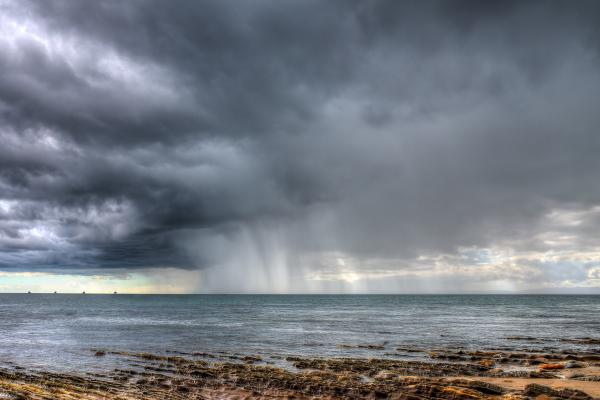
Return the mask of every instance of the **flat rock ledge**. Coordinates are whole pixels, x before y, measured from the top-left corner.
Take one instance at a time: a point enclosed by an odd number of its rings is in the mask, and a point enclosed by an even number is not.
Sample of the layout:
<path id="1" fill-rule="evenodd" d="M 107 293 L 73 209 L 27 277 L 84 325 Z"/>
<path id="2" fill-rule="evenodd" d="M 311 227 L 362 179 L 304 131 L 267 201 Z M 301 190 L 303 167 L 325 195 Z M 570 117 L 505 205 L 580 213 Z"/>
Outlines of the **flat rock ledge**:
<path id="1" fill-rule="evenodd" d="M 541 369 L 534 362 L 528 370 L 510 371 L 511 366 L 539 358 L 554 361 L 553 356 L 540 354 L 521 357 L 492 354 L 458 354 L 461 359 L 454 362 L 447 362 L 454 354 L 433 355 L 431 361 L 403 361 L 388 359 L 334 358 L 330 359 L 294 357 L 285 359 L 291 368 L 284 368 L 270 365 L 260 356 L 230 356 L 232 361 L 210 361 L 224 357 L 205 353 L 191 356 L 101 351 L 95 349 L 91 356 L 103 357 L 117 357 L 132 368 L 116 369 L 106 373 L 65 374 L 28 370 L 12 365 L 0 369 L 0 399 L 18 400 L 25 399 L 99 399 L 131 400 L 138 399 L 386 399 L 410 400 L 433 399 L 503 399 L 507 400 L 528 399 L 561 399 L 586 400 L 600 392 L 600 381 L 594 380 L 599 369 L 592 357 L 585 356 L 564 358 L 562 366 L 574 360 L 580 363 L 587 362 L 583 371 L 592 375 L 579 373 L 572 379 L 554 373 L 563 369 L 558 367 L 549 370 Z"/>

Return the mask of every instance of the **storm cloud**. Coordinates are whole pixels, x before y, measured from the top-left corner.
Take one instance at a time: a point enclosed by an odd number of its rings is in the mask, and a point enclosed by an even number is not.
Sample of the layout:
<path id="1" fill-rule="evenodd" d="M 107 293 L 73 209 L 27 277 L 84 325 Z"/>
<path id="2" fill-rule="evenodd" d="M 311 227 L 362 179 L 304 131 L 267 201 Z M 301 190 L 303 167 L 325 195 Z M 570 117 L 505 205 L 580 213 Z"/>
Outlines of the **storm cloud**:
<path id="1" fill-rule="evenodd" d="M 257 291 L 304 289 L 297 278 L 323 283 L 322 290 L 343 291 L 346 283 L 365 280 L 385 291 L 404 290 L 412 279 L 448 276 L 446 283 L 461 290 L 482 281 L 527 283 L 531 278 L 543 286 L 600 286 L 600 112 L 600 6 L 599 2 L 341 1 L 214 1 L 174 2 L 130 1 L 0 1 L 0 270 L 92 274 L 166 268 L 206 271 L 206 288 L 241 291 L 249 281 Z"/>

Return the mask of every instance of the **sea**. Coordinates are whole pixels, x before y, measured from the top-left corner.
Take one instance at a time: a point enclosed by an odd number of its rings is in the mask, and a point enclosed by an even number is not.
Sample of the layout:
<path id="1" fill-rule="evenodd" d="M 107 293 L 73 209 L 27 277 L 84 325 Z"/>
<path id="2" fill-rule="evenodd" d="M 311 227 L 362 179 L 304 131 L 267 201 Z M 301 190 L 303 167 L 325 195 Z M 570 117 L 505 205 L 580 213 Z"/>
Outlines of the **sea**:
<path id="1" fill-rule="evenodd" d="M 180 295 L 0 294 L 0 366 L 18 366 L 33 369 L 66 372 L 90 372 L 118 367 L 123 360 L 109 352 L 142 352 L 159 354 L 204 353 L 258 355 L 275 365 L 288 356 L 327 357 L 371 357 L 409 359 L 424 356 L 427 350 L 462 348 L 477 350 L 506 349 L 599 351 L 599 345 L 581 343 L 571 339 L 600 338 L 600 296 L 588 295 Z M 108 356 L 98 357 L 94 353 L 101 348 Z"/>

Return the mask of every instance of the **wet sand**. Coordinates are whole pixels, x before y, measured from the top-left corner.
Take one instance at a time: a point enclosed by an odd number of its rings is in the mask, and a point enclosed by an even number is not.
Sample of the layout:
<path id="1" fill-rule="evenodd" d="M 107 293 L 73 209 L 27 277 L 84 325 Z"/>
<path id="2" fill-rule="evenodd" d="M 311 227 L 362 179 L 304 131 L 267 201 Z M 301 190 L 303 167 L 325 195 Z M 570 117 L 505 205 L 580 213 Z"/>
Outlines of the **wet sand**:
<path id="1" fill-rule="evenodd" d="M 586 381 L 576 381 L 565 379 L 546 379 L 524 378 L 514 378 L 510 379 L 502 378 L 496 378 L 482 377 L 476 379 L 486 382 L 490 382 L 509 389 L 522 390 L 529 384 L 533 383 L 547 386 L 554 389 L 563 389 L 568 388 L 580 390 L 595 398 L 600 398 L 600 382 Z"/>
<path id="2" fill-rule="evenodd" d="M 417 360 L 406 360 L 387 358 L 391 353 L 382 353 L 382 358 L 337 358 L 273 357 L 265 359 L 260 356 L 218 353 L 190 353 L 170 352 L 164 355 L 96 350 L 91 351 L 90 357 L 119 359 L 129 367 L 94 373 L 69 374 L 30 370 L 6 362 L 0 369 L 0 399 L 90 399 L 152 400 L 165 399 L 404 399 L 410 400 L 427 399 L 585 399 L 600 398 L 600 354 L 595 351 L 574 353 L 569 351 L 534 353 L 520 350 L 472 351 L 458 349 L 429 351 L 422 349 L 397 348 L 397 354 L 409 352 L 427 354 L 424 358 Z"/>

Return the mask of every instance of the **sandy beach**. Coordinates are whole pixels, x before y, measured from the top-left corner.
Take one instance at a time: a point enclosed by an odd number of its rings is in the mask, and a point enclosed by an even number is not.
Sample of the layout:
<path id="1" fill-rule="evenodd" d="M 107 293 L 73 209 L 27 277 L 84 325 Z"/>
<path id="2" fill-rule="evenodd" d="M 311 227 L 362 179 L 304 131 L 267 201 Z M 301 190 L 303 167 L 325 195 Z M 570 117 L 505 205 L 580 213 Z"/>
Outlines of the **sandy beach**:
<path id="1" fill-rule="evenodd" d="M 112 370 L 101 373 L 69 374 L 25 369 L 17 365 L 4 365 L 0 370 L 0 399 L 7 399 L 214 399 L 506 399 L 587 399 L 600 398 L 600 354 L 595 352 L 573 353 L 562 352 L 538 353 L 519 351 L 469 351 L 464 349 L 428 350 L 413 348 L 397 348 L 398 352 L 426 352 L 425 359 L 403 361 L 386 358 L 320 358 L 288 357 L 280 359 L 264 359 L 260 356 L 220 353 L 192 353 L 170 352 L 166 355 L 120 352 L 98 349 L 90 350 L 91 356 L 100 359 L 112 357 L 127 361 L 129 368 Z"/>

